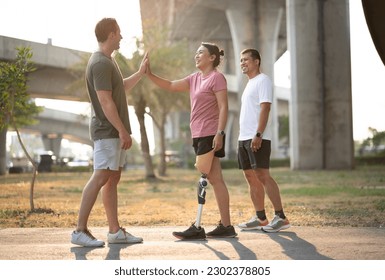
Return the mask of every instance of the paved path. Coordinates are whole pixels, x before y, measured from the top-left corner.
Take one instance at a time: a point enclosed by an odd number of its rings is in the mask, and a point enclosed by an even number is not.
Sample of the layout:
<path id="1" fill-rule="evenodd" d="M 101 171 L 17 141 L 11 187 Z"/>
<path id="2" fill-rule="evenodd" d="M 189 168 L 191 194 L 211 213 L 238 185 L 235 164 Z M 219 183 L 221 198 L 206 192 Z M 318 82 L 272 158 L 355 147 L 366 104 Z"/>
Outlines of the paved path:
<path id="1" fill-rule="evenodd" d="M 238 237 L 226 239 L 209 239 L 205 241 L 181 241 L 176 239 L 171 235 L 172 231 L 183 231 L 186 227 L 132 227 L 127 229 L 132 234 L 144 237 L 144 243 L 132 245 L 107 245 L 101 248 L 83 248 L 70 244 L 70 235 L 73 229 L 65 228 L 14 228 L 0 229 L 0 260 L 71 260 L 78 259 L 101 260 L 109 259 L 114 260 L 284 260 L 288 259 L 301 260 L 385 260 L 385 228 L 377 228 L 293 227 L 285 231 L 269 234 L 258 231 L 238 231 Z M 93 233 L 98 239 L 106 240 L 107 228 L 92 228 Z"/>

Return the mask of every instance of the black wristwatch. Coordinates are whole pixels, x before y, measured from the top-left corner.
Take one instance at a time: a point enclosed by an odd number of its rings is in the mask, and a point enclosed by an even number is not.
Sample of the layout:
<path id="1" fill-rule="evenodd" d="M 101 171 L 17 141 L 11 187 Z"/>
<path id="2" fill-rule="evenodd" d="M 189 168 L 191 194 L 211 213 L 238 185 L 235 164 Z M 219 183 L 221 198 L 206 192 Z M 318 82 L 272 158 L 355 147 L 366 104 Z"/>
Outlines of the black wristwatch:
<path id="1" fill-rule="evenodd" d="M 217 134 L 224 136 L 225 134 L 226 133 L 222 130 L 220 131 L 218 131 Z"/>
<path id="2" fill-rule="evenodd" d="M 257 132 L 256 135 L 257 136 L 255 137 L 262 138 L 263 134 L 259 132 Z"/>

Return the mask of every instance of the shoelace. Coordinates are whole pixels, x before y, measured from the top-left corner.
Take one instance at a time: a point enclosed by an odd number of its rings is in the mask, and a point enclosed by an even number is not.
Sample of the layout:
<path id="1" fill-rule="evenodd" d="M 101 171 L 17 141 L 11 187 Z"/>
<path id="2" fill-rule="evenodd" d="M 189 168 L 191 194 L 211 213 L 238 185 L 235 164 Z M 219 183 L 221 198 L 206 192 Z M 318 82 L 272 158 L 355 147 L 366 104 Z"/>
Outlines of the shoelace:
<path id="1" fill-rule="evenodd" d="M 89 229 L 87 229 L 83 231 L 84 233 L 92 239 L 94 240 L 97 238 L 94 237 Z"/>
<path id="2" fill-rule="evenodd" d="M 218 223 L 218 224 L 216 228 L 216 229 L 225 228 L 221 222 L 221 219 Z"/>
<path id="3" fill-rule="evenodd" d="M 126 229 L 122 227 L 119 228 L 123 231 L 123 232 L 126 237 L 127 234 Z"/>

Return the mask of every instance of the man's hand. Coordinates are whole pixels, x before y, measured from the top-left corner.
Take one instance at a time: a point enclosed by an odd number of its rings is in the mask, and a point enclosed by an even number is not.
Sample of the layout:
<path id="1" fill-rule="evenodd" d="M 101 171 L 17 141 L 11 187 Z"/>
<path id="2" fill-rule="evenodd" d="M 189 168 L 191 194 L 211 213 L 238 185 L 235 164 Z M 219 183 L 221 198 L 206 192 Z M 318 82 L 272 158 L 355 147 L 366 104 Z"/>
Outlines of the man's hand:
<path id="1" fill-rule="evenodd" d="M 132 140 L 131 135 L 126 131 L 124 131 L 119 133 L 119 136 L 121 144 L 121 148 L 125 150 L 129 150 L 132 145 Z"/>
<path id="2" fill-rule="evenodd" d="M 255 135 L 251 142 L 251 148 L 253 152 L 255 152 L 259 149 L 261 148 L 262 140 L 262 138 L 261 137 L 257 137 Z"/>

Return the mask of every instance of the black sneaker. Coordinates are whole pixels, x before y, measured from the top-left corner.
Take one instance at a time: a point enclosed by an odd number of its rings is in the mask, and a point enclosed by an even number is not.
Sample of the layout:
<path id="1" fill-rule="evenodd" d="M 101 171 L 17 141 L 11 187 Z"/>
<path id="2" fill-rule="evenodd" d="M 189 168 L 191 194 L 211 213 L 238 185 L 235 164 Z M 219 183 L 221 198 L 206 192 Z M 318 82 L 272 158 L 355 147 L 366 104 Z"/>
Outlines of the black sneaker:
<path id="1" fill-rule="evenodd" d="M 197 228 L 193 223 L 188 229 L 182 232 L 173 232 L 172 234 L 177 238 L 183 240 L 205 240 L 206 238 L 205 230 L 201 227 Z"/>
<path id="2" fill-rule="evenodd" d="M 226 227 L 220 222 L 216 228 L 212 231 L 207 233 L 207 237 L 210 238 L 232 238 L 237 236 L 237 234 L 235 231 L 234 227 L 231 225 L 230 225 Z"/>

